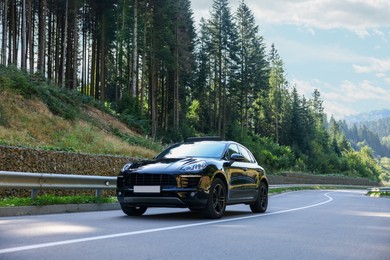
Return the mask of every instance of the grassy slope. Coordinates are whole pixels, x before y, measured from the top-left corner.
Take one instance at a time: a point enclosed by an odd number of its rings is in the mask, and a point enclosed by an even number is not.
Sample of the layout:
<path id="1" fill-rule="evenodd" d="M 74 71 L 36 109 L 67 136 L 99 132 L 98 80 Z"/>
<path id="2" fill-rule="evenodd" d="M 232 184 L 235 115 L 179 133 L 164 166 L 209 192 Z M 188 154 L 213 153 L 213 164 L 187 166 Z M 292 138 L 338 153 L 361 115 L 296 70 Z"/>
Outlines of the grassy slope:
<path id="1" fill-rule="evenodd" d="M 0 67 L 0 144 L 15 146 L 37 147 L 39 148 L 81 152 L 97 154 L 114 154 L 149 158 L 155 155 L 162 147 L 148 140 L 125 125 L 112 115 L 97 108 L 99 106 L 94 101 L 76 93 L 63 90 L 45 84 L 41 79 L 37 79 L 15 69 Z"/>

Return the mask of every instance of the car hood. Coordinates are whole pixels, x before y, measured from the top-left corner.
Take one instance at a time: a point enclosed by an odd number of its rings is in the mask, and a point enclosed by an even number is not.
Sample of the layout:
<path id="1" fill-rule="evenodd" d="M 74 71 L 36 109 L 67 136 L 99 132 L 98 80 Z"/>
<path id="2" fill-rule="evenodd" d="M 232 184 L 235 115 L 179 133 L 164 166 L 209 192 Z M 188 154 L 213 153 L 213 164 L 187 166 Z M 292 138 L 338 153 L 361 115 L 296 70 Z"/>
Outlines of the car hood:
<path id="1" fill-rule="evenodd" d="M 201 159 L 193 158 L 166 158 L 168 159 L 163 159 L 147 160 L 133 163 L 127 170 L 127 172 L 148 173 L 153 173 L 172 172 L 179 171 L 183 166 L 200 161 L 201 161 Z"/>

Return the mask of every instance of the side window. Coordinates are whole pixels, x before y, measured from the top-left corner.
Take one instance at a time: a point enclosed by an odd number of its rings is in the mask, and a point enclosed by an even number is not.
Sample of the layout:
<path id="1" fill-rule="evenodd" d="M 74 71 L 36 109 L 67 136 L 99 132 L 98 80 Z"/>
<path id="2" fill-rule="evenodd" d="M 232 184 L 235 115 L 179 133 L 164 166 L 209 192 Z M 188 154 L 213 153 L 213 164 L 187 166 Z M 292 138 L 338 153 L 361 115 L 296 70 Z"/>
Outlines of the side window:
<path id="1" fill-rule="evenodd" d="M 239 146 L 239 150 L 241 154 L 245 157 L 245 161 L 248 162 L 253 162 L 252 158 L 247 150 L 243 147 Z"/>
<path id="2" fill-rule="evenodd" d="M 257 163 L 257 162 L 255 158 L 251 152 L 249 150 L 248 152 L 251 158 L 251 162 L 253 163 Z"/>
<path id="3" fill-rule="evenodd" d="M 232 154 L 237 153 L 239 154 L 240 153 L 238 148 L 237 145 L 233 144 L 231 144 L 228 149 L 227 154 L 227 159 L 229 160 Z"/>

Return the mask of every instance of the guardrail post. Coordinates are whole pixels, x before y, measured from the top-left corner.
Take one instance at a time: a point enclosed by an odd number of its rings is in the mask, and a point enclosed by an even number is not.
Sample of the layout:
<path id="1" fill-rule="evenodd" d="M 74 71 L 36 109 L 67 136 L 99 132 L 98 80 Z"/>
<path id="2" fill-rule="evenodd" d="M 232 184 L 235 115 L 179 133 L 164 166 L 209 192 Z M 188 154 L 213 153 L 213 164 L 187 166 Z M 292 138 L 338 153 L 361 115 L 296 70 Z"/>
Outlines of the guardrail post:
<path id="1" fill-rule="evenodd" d="M 96 189 L 95 195 L 96 197 L 100 197 L 102 194 L 102 190 L 100 189 Z"/>
<path id="2" fill-rule="evenodd" d="M 31 192 L 31 199 L 33 199 L 33 200 L 37 198 L 38 189 L 32 189 Z"/>

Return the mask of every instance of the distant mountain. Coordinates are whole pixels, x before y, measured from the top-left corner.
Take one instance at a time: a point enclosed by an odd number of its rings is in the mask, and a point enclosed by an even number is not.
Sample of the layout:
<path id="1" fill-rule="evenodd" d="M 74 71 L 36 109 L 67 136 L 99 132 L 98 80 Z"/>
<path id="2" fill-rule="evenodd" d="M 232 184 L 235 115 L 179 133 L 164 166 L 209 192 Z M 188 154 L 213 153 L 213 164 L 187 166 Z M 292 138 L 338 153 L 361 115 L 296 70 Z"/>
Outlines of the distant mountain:
<path id="1" fill-rule="evenodd" d="M 379 139 L 385 137 L 390 136 L 390 109 L 382 109 L 384 110 L 374 111 L 368 112 L 353 116 L 350 116 L 343 120 L 349 128 L 353 128 L 355 125 L 359 128 L 365 128 L 367 129 L 379 137 Z"/>
<path id="2" fill-rule="evenodd" d="M 370 146 L 373 150 L 375 154 L 384 157 L 390 157 L 390 147 L 384 143 L 382 138 L 386 138 L 390 137 L 390 109 L 383 109 L 385 110 L 367 112 L 355 116 L 351 116 L 340 122 L 340 125 L 349 140 L 351 144 L 354 149 L 358 149 L 360 143 Z"/>
<path id="3" fill-rule="evenodd" d="M 345 120 L 348 125 L 358 124 L 366 122 L 375 121 L 382 119 L 390 118 L 390 109 L 382 109 L 384 110 L 379 110 L 367 112 L 356 115 L 346 117 Z"/>

